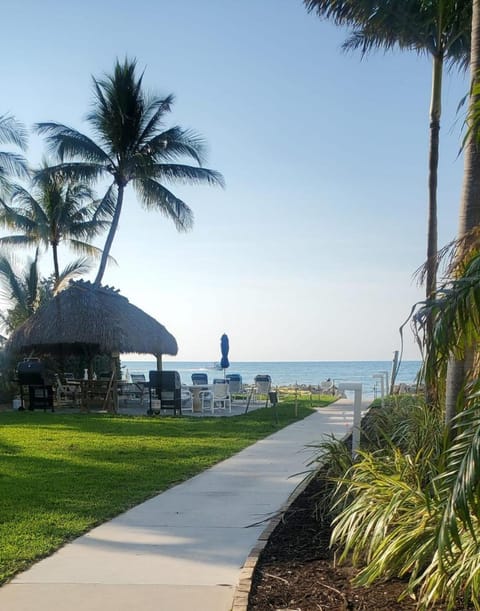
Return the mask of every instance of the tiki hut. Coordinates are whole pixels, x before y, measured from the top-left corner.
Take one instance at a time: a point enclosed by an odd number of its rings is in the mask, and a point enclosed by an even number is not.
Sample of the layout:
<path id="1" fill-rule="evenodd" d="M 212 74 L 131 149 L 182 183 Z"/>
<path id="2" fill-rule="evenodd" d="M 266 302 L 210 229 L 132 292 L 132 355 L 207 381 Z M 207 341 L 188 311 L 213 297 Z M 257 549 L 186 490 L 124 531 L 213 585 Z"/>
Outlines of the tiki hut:
<path id="1" fill-rule="evenodd" d="M 60 353 L 81 354 L 109 354 L 130 353 L 153 354 L 159 360 L 163 354 L 176 355 L 178 350 L 175 338 L 156 320 L 131 303 L 112 288 L 97 286 L 88 282 L 78 281 L 70 283 L 70 287 L 61 292 L 41 308 L 12 334 L 8 342 L 8 350 L 17 353 L 34 352 L 56 354 Z"/>

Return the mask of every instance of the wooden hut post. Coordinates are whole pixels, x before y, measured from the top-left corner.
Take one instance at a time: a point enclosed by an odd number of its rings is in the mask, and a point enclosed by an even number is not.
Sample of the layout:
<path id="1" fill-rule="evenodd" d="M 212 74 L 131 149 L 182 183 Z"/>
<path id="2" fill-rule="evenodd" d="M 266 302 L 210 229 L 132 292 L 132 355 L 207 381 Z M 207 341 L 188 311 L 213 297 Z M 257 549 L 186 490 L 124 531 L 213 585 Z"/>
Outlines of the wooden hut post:
<path id="1" fill-rule="evenodd" d="M 119 352 L 112 352 L 111 357 L 111 378 L 112 386 L 111 393 L 112 391 L 113 412 L 116 413 L 118 412 L 118 404 L 119 406 L 118 397 L 118 392 L 117 373 L 119 366 Z"/>

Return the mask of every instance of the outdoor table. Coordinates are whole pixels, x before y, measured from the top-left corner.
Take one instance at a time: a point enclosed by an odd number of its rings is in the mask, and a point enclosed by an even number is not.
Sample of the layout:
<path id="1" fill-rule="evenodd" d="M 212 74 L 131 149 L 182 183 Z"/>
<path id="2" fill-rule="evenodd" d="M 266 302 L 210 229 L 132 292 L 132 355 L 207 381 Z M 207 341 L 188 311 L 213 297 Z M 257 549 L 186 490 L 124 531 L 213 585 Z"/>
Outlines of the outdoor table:
<path id="1" fill-rule="evenodd" d="M 102 407 L 113 413 L 116 411 L 114 395 L 117 392 L 116 381 L 112 383 L 108 380 L 80 380 L 81 394 L 81 400 L 82 408 L 88 410 L 95 402 L 100 400 L 102 403 Z"/>
<path id="2" fill-rule="evenodd" d="M 213 386 L 211 383 L 207 385 L 189 385 L 188 388 L 192 394 L 193 412 L 202 412 L 200 392 L 203 391 L 212 390 Z"/>

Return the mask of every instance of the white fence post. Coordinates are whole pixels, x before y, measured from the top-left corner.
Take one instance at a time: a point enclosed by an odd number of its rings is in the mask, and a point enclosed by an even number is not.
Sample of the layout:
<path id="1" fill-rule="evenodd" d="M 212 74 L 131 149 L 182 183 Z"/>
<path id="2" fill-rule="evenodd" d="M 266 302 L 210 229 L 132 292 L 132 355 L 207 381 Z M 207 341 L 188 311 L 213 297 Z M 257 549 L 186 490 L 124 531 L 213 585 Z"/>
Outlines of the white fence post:
<path id="1" fill-rule="evenodd" d="M 385 386 L 384 388 L 385 378 L 383 372 L 382 373 L 374 374 L 372 377 L 380 380 L 381 400 L 382 409 L 384 407 L 385 407 L 384 397 L 385 393 Z"/>
<path id="2" fill-rule="evenodd" d="M 341 391 L 354 391 L 354 405 L 352 439 L 352 457 L 355 457 L 360 445 L 360 432 L 361 418 L 362 396 L 362 383 L 344 382 L 346 383 L 339 383 L 338 388 Z"/>

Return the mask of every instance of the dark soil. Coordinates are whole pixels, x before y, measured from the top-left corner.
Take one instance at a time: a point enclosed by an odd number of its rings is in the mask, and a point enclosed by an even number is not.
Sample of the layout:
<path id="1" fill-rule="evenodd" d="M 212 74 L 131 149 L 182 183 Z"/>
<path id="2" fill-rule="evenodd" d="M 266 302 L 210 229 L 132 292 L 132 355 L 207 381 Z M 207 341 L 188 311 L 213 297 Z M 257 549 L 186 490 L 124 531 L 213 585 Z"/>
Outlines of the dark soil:
<path id="1" fill-rule="evenodd" d="M 331 493 L 327 486 L 320 476 L 310 484 L 291 506 L 267 543 L 255 570 L 248 611 L 380 611 L 415 610 L 415 602 L 408 598 L 399 602 L 398 599 L 406 584 L 399 580 L 391 580 L 366 588 L 352 587 L 351 580 L 357 570 L 350 565 L 335 566 L 334 553 L 329 547 L 330 527 L 328 519 L 322 518 L 315 509 L 317 503 Z M 437 611 L 445 607 L 437 606 Z"/>

